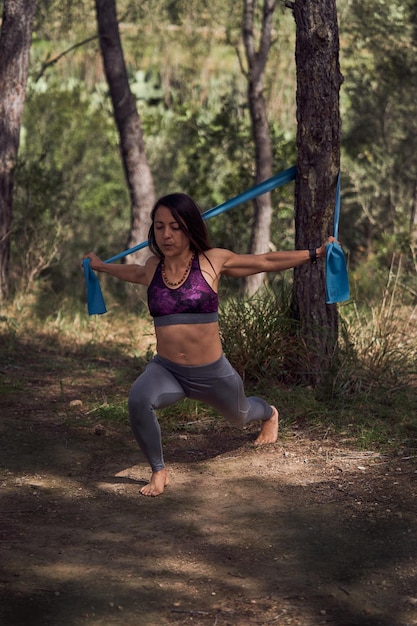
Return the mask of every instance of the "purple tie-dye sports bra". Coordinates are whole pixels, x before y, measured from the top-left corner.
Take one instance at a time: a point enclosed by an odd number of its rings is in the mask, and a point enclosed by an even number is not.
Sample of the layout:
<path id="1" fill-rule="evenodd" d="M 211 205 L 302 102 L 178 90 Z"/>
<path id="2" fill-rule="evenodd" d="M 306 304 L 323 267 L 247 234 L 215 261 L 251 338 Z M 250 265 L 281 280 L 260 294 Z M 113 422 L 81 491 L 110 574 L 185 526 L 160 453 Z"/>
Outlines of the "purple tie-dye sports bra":
<path id="1" fill-rule="evenodd" d="M 155 273 L 147 291 L 149 312 L 154 319 L 155 327 L 179 324 L 197 324 L 214 322 L 218 320 L 218 295 L 210 286 L 203 276 L 200 268 L 199 255 L 195 254 L 188 277 L 180 287 L 172 289 L 165 285 L 163 280 L 161 262 L 157 266 Z"/>

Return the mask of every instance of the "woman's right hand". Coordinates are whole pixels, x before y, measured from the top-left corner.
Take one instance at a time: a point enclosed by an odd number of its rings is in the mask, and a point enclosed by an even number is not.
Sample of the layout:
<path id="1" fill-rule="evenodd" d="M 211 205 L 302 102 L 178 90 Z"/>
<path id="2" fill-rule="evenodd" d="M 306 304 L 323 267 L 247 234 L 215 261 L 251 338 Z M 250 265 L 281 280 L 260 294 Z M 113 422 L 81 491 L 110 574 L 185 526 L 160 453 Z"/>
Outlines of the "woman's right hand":
<path id="1" fill-rule="evenodd" d="M 105 263 L 93 252 L 90 252 L 85 255 L 84 254 L 83 260 L 88 258 L 90 261 L 91 268 L 94 270 L 98 270 L 99 271 Z"/>

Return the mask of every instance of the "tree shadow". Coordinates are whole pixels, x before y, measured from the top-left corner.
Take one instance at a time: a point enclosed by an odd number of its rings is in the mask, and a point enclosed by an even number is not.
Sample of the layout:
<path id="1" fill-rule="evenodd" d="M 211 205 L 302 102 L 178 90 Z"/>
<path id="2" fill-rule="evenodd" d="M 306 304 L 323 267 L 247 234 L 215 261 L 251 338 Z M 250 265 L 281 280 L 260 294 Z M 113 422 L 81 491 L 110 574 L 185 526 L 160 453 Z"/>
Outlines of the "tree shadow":
<path id="1" fill-rule="evenodd" d="M 404 626 L 411 610 L 400 603 L 417 588 L 417 509 L 414 484 L 406 474 L 392 474 L 390 468 L 368 467 L 365 481 L 359 472 L 349 471 L 336 480 L 304 481 L 302 485 L 290 480 L 281 463 L 265 476 L 253 461 L 252 431 L 207 430 L 182 438 L 176 432 L 166 438 L 166 460 L 179 470 L 177 485 L 158 498 L 139 497 L 138 488 L 148 470 L 126 423 L 96 435 L 93 423 L 67 411 L 68 399 L 92 388 L 90 379 L 77 385 L 64 399 L 59 394 L 59 380 L 64 374 L 69 377 L 89 366 L 75 349 L 54 357 L 53 350 L 38 353 L 22 342 L 7 363 L 18 375 L 7 375 L 13 391 L 2 396 L 0 524 L 0 623 L 4 626 L 78 626 L 82 624 L 166 626 L 174 623 L 224 626 L 275 623 L 293 618 L 306 626 L 325 623 L 337 626 Z M 117 349 L 107 355 L 113 369 L 113 358 L 125 363 Z M 108 381 L 114 375 L 106 362 L 101 363 Z"/>
<path id="2" fill-rule="evenodd" d="M 110 458 L 112 469 L 127 468 L 130 457 L 116 461 L 112 438 L 100 439 L 100 453 L 73 432 L 73 457 L 81 465 L 73 469 L 57 450 L 47 456 L 46 451 L 54 444 L 48 429 L 39 428 L 30 433 L 19 430 L 16 443 L 24 449 L 29 438 L 33 443 L 22 464 L 15 461 L 16 446 L 6 447 L 2 455 L 3 475 L 1 535 L 0 623 L 4 625 L 74 625 L 82 623 L 133 624 L 167 624 L 193 617 L 200 624 L 253 623 L 264 624 L 260 608 L 268 616 L 278 615 L 282 609 L 305 615 L 309 626 L 324 623 L 340 626 L 395 626 L 405 624 L 399 613 L 400 592 L 406 596 L 416 583 L 417 523 L 415 498 L 404 483 L 385 501 L 380 476 L 369 471 L 367 483 L 348 491 L 355 480 L 353 473 L 345 477 L 343 498 L 334 480 L 294 486 L 278 470 L 274 482 L 255 475 L 217 475 L 198 461 L 189 465 L 190 479 L 158 498 L 142 498 L 136 490 L 142 479 L 129 476 L 110 476 L 104 459 Z M 374 502 L 382 502 L 387 511 L 375 515 Z"/>

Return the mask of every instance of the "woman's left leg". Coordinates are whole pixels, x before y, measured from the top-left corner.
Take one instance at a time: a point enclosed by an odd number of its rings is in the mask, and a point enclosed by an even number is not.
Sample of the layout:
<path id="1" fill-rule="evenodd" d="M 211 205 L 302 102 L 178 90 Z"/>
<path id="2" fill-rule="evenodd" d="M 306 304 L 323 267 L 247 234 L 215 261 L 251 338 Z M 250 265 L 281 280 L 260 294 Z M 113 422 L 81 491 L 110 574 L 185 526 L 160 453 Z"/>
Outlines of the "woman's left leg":
<path id="1" fill-rule="evenodd" d="M 241 428 L 255 420 L 267 421 L 273 416 L 274 412 L 272 407 L 263 399 L 255 396 L 246 397 L 243 382 L 241 378 L 224 355 L 219 360 L 211 364 L 189 368 L 178 366 L 183 372 L 176 372 L 176 377 L 180 382 L 189 397 L 203 402 L 215 408 L 221 415 L 235 426 Z"/>
<path id="2" fill-rule="evenodd" d="M 255 441 L 255 445 L 263 445 L 276 442 L 278 437 L 279 423 L 279 417 L 277 409 L 267 403 L 264 399 L 254 396 L 246 397 L 242 380 L 223 354 L 219 362 L 213 364 L 211 383 L 211 389 L 208 394 L 205 389 L 200 398 L 215 408 L 233 425 L 241 428 L 255 420 L 261 420 L 260 431 Z"/>
<path id="3" fill-rule="evenodd" d="M 226 419 L 236 427 L 241 428 L 255 420 L 261 420 L 261 430 L 255 442 L 257 444 L 263 444 L 276 442 L 278 434 L 278 411 L 261 398 L 257 397 L 246 397 L 242 380 L 223 354 L 216 362 L 201 366 L 185 366 L 170 362 L 158 356 L 154 358 L 163 365 L 165 369 L 171 372 L 184 391 L 187 397 L 203 402 L 213 407 Z"/>

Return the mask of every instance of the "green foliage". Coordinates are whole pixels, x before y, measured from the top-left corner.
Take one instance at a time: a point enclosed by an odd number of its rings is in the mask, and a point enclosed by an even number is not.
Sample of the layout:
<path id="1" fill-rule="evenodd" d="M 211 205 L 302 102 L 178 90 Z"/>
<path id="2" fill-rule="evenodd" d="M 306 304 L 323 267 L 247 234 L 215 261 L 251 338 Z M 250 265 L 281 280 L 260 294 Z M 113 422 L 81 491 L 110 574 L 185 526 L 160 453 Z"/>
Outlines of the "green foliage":
<path id="1" fill-rule="evenodd" d="M 147 151 L 155 180 L 159 182 L 158 195 L 174 191 L 183 190 L 193 196 L 205 211 L 240 193 L 253 185 L 253 163 L 252 140 L 248 114 L 244 96 L 236 82 L 231 86 L 224 77 L 212 81 L 208 87 L 207 101 L 203 107 L 196 103 L 180 103 L 173 96 L 170 108 L 141 106 L 141 117 L 147 140 Z M 239 253 L 248 251 L 251 232 L 247 225 L 252 222 L 253 208 L 251 203 L 246 203 L 227 214 L 210 220 L 209 226 L 215 246 L 231 248 Z M 272 239 L 276 247 L 293 244 L 293 186 L 288 186 L 272 193 L 275 211 Z M 277 173 L 295 161 L 294 146 L 273 124 L 271 131 L 274 142 L 274 167 Z"/>
<path id="2" fill-rule="evenodd" d="M 324 438 L 329 434 L 349 440 L 351 444 L 366 449 L 415 448 L 417 428 L 417 396 L 416 389 L 417 331 L 415 308 L 403 303 L 398 271 L 391 273 L 381 294 L 360 308 L 351 304 L 341 308 L 341 335 L 334 368 L 319 389 L 287 381 L 286 359 L 303 359 L 302 346 L 297 347 L 296 330 L 287 320 L 291 286 L 284 277 L 261 297 L 245 300 L 231 297 L 221 310 L 221 330 L 225 352 L 235 368 L 244 376 L 247 395 L 260 395 L 279 407 L 281 418 L 281 438 L 317 430 Z M 154 337 L 147 322 L 116 308 L 101 318 L 87 318 L 84 305 L 81 313 L 64 307 L 39 318 L 30 298 L 26 297 L 3 311 L 0 320 L 0 395 L 9 403 L 28 387 L 24 379 L 27 362 L 36 367 L 36 381 L 53 374 L 62 380 L 59 410 L 68 413 L 68 420 L 74 420 L 74 411 L 68 404 L 75 388 L 83 389 L 83 405 L 76 417 L 78 426 L 102 424 L 111 429 L 111 423 L 128 424 L 126 400 L 130 386 L 150 358 L 154 348 Z M 164 433 L 230 429 L 209 406 L 186 400 L 160 412 Z M 85 388 L 86 380 L 92 381 L 90 392 Z"/>
<path id="3" fill-rule="evenodd" d="M 35 22 L 35 33 L 44 39 L 55 39 L 70 31 L 75 28 L 80 32 L 94 16 L 92 9 L 91 4 L 82 0 L 38 0 Z"/>
<path id="4" fill-rule="evenodd" d="M 380 246 L 384 247 L 387 235 L 392 237 L 393 251 L 404 250 L 410 257 L 410 218 L 414 200 L 417 165 L 414 157 L 417 147 L 417 74 L 415 62 L 417 41 L 415 35 L 417 26 L 414 2 L 371 0 L 365 3 L 354 0 L 343 26 L 343 69 L 345 77 L 342 99 L 344 114 L 343 146 L 345 151 L 345 165 L 342 164 L 344 197 L 345 223 L 343 238 L 351 249 L 351 261 L 355 266 L 362 249 L 379 252 Z"/>
<path id="5" fill-rule="evenodd" d="M 128 198 L 119 156 L 113 122 L 106 111 L 93 105 L 82 84 L 67 85 L 49 84 L 40 89 L 39 83 L 29 90 L 24 115 L 14 206 L 15 211 L 12 256 L 13 267 L 18 287 L 28 290 L 36 279 L 43 278 L 54 292 L 65 291 L 65 285 L 71 285 L 73 294 L 76 282 L 80 283 L 80 258 L 85 251 L 94 247 L 99 253 L 104 250 L 119 250 L 123 242 L 121 235 L 124 228 L 126 238 L 129 215 Z"/>
<path id="6" fill-rule="evenodd" d="M 265 289 L 250 298 L 229 297 L 221 308 L 220 317 L 220 325 L 221 335 L 224 352 L 244 380 L 251 381 L 259 381 L 263 379 L 282 381 L 286 380 L 290 364 L 294 365 L 296 361 L 302 362 L 302 352 L 301 345 L 297 340 L 296 326 L 290 318 L 291 284 L 284 276 L 275 281 L 270 288 Z"/>
<path id="7" fill-rule="evenodd" d="M 390 271 L 383 276 L 381 271 L 378 276 L 363 268 L 363 272 L 355 276 L 355 289 L 361 297 L 341 309 L 339 347 L 335 367 L 322 388 L 316 391 L 316 396 L 322 402 L 330 398 L 333 406 L 332 430 L 346 434 L 364 448 L 371 445 L 386 449 L 393 445 L 415 446 L 417 403 L 416 384 L 417 332 L 415 308 L 410 302 L 410 293 L 403 287 L 400 260 L 394 259 Z M 369 277 L 373 277 L 373 285 Z"/>
<path id="8" fill-rule="evenodd" d="M 98 47 L 94 6 L 82 0 L 45 0 L 39 3 L 31 60 L 32 78 L 42 73 L 42 79 L 30 84 L 21 141 L 20 160 L 15 189 L 15 221 L 13 234 L 12 275 L 15 291 L 32 288 L 45 308 L 86 296 L 78 262 L 83 252 L 94 248 L 104 259 L 125 247 L 130 221 L 130 207 L 118 147 L 118 141 Z M 123 47 L 145 134 L 146 149 L 158 194 L 180 189 L 193 195 L 205 211 L 251 186 L 253 182 L 253 148 L 247 107 L 246 82 L 230 40 L 241 50 L 240 29 L 242 7 L 238 4 L 154 0 L 144 3 L 121 0 L 117 3 Z M 377 294 L 394 253 L 402 252 L 402 285 L 412 303 L 417 290 L 409 225 L 415 182 L 417 76 L 414 62 L 417 30 L 415 2 L 377 0 L 345 2 L 339 2 L 342 70 L 345 78 L 341 95 L 343 119 L 342 200 L 340 238 L 349 255 L 355 298 L 360 302 Z M 277 173 L 295 162 L 295 94 L 294 23 L 290 10 L 276 11 L 276 44 L 272 49 L 265 82 L 274 150 L 274 169 Z M 248 250 L 253 211 L 250 202 L 208 222 L 214 244 L 241 252 Z M 293 247 L 293 185 L 288 185 L 273 193 L 274 211 L 270 246 L 283 249 Z M 125 303 L 127 290 L 114 280 L 101 279 L 107 298 Z M 46 64 L 75 45 L 74 49 L 46 68 Z M 238 281 L 228 281 L 228 288 L 238 292 Z M 76 46 L 88 38 L 94 39 L 84 46 Z"/>
<path id="9" fill-rule="evenodd" d="M 84 40 L 90 40 L 96 33 L 94 11 L 88 3 L 78 0 L 68 9 L 66 0 L 49 0 L 39 4 L 31 62 L 32 74 L 26 103 L 16 187 L 12 266 L 15 291 L 36 289 L 40 302 L 45 292 L 55 307 L 61 298 L 84 297 L 84 286 L 79 273 L 78 260 L 86 250 L 93 249 L 105 259 L 125 247 L 130 220 L 129 201 L 118 150 L 118 141 L 106 84 L 102 72 L 97 40 L 78 46 Z M 239 193 L 253 184 L 253 151 L 246 100 L 246 84 L 233 49 L 225 43 L 225 25 L 229 10 L 220 3 L 211 4 L 202 10 L 201 3 L 170 4 L 156 0 L 142 5 L 125 1 L 118 3 L 124 51 L 145 134 L 146 148 L 158 195 L 173 190 L 182 190 L 194 196 L 203 209 L 208 209 Z M 247 204 L 229 213 L 227 220 L 217 218 L 210 223 L 213 244 L 241 251 L 248 250 L 253 207 Z M 274 194 L 277 216 L 273 244 L 277 247 L 292 240 L 292 191 L 280 190 Z M 270 125 L 275 141 L 276 172 L 288 166 L 288 158 L 293 162 L 294 136 L 280 130 L 276 119 Z M 125 300 L 127 288 L 104 277 L 103 286 L 112 296 Z M 279 102 L 272 89 L 273 81 L 268 82 L 272 102 Z"/>
<path id="10" fill-rule="evenodd" d="M 355 277 L 356 294 L 367 294 L 366 298 L 340 308 L 340 340 L 329 371 L 325 374 L 323 384 L 314 389 L 294 384 L 293 371 L 302 372 L 306 351 L 298 336 L 296 325 L 289 319 L 290 293 L 289 284 L 283 279 L 274 285 L 273 289 L 248 300 L 229 297 L 221 312 L 221 335 L 225 353 L 255 394 L 269 397 L 280 405 L 283 415 L 290 415 L 290 423 L 304 429 L 317 428 L 331 432 L 347 433 L 362 447 L 373 445 L 385 448 L 397 441 L 410 446 L 415 441 L 417 406 L 416 382 L 417 340 L 416 316 L 409 292 L 403 288 L 400 259 L 394 259 L 391 269 L 374 282 L 370 291 L 369 267 Z"/>
<path id="11" fill-rule="evenodd" d="M 38 3 L 31 58 L 31 78 L 26 102 L 15 191 L 15 216 L 12 257 L 12 279 L 15 291 L 35 290 L 40 299 L 47 290 L 50 299 L 84 297 L 84 286 L 79 274 L 78 259 L 87 250 L 92 249 L 105 258 L 125 247 L 130 221 L 129 200 L 120 161 L 117 136 L 99 54 L 94 6 L 82 0 L 44 0 Z M 226 44 L 225 33 L 228 26 L 237 27 L 241 12 L 216 2 L 202 6 L 200 2 L 171 3 L 160 0 L 140 4 L 122 0 L 117 4 L 124 52 L 145 131 L 146 149 L 158 193 L 181 189 L 193 195 L 205 210 L 248 188 L 253 182 L 253 150 L 246 106 L 246 81 L 241 72 L 235 50 Z M 211 227 L 215 244 L 246 251 L 249 243 L 252 206 L 248 205 L 235 210 L 228 221 L 213 220 Z M 287 165 L 285 151 L 294 138 L 281 132 L 274 120 L 272 127 L 277 137 L 277 171 Z M 126 291 L 114 282 L 104 280 L 104 287 L 116 296 L 125 297 Z M 288 216 L 285 227 L 280 223 L 280 236 L 292 233 L 292 219 Z M 272 102 L 276 100 L 271 79 L 268 84 Z M 283 194 L 277 195 L 277 210 L 281 210 Z"/>

